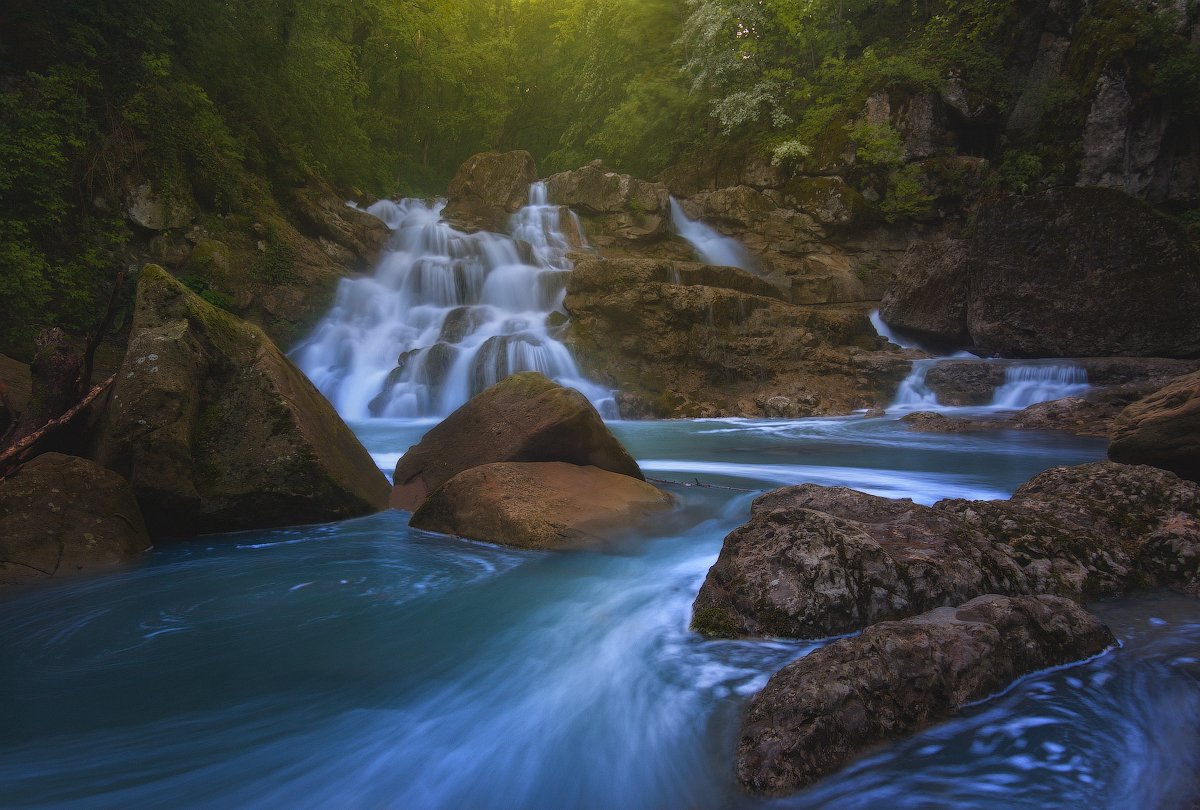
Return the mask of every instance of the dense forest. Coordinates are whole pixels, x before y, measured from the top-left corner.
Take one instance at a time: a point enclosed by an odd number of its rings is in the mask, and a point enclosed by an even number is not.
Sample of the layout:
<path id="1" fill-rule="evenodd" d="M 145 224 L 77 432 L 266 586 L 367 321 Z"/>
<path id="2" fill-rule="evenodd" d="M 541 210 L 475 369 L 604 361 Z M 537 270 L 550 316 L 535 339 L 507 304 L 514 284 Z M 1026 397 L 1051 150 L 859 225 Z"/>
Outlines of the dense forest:
<path id="1" fill-rule="evenodd" d="M 747 141 L 778 165 L 819 173 L 850 144 L 857 150 L 856 180 L 880 188 L 880 207 L 890 219 L 918 214 L 929 202 L 919 166 L 905 160 L 895 127 L 858 116 L 868 96 L 883 89 L 955 89 L 978 110 L 958 148 L 990 159 L 995 181 L 1018 191 L 1073 181 L 1080 159 L 1079 133 L 1100 71 L 1116 61 L 1126 65 L 1139 99 L 1169 99 L 1176 117 L 1200 116 L 1200 62 L 1175 12 L 1116 0 L 1098 2 L 1077 27 L 1069 70 L 1023 95 L 1018 127 L 1010 113 L 1028 83 L 1029 28 L 1021 2 L 960 1 L 824 0 L 801 4 L 784 0 L 298 0 L 39 2 L 17 0 L 0 13 L 0 290 L 9 308 L 0 336 L 5 349 L 27 357 L 32 334 L 48 322 L 85 333 L 98 321 L 130 233 L 113 205 L 134 178 L 147 178 L 160 195 L 197 201 L 203 210 L 221 214 L 262 208 L 285 187 L 319 177 L 350 195 L 437 194 L 465 156 L 487 149 L 527 149 L 544 172 L 573 168 L 596 158 L 636 176 L 651 177 L 691 152 Z"/>

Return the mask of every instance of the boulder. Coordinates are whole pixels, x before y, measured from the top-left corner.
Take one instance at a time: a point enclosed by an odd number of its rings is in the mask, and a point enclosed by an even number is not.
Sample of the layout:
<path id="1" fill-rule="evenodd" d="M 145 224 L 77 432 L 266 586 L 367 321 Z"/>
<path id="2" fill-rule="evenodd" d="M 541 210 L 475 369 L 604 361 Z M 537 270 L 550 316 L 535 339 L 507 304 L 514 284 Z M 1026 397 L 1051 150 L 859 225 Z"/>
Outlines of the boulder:
<path id="1" fill-rule="evenodd" d="M 1193 481 L 1200 481 L 1200 371 L 1180 377 L 1165 387 L 1126 407 L 1114 421 L 1110 434 L 1109 457 L 1115 461 L 1133 464 L 1146 464 L 1168 470 Z"/>
<path id="2" fill-rule="evenodd" d="M 443 215 L 458 225 L 471 229 L 505 231 L 510 217 L 528 202 L 530 186 L 538 178 L 534 157 L 527 152 L 518 150 L 504 153 L 490 152 L 477 154 L 467 159 L 459 168 L 448 187 L 447 202 Z"/>
<path id="3" fill-rule="evenodd" d="M 123 207 L 126 218 L 133 224 L 151 231 L 158 231 L 181 228 L 190 223 L 196 217 L 196 208 L 190 194 L 177 188 L 165 192 L 154 189 L 149 181 L 133 184 L 126 192 Z"/>
<path id="4" fill-rule="evenodd" d="M 1007 195 L 981 206 L 967 237 L 911 249 L 881 303 L 882 318 L 892 327 L 941 344 L 1012 357 L 1082 357 L 1106 355 L 1176 357 L 1200 357 L 1200 309 L 1193 305 L 1200 297 L 1200 258 L 1182 226 L 1145 204 L 1116 190 L 1097 188 L 1061 188 L 1030 196 Z"/>
<path id="5" fill-rule="evenodd" d="M 582 218 L 588 239 L 600 247 L 639 245 L 663 240 L 670 236 L 670 214 L 669 195 L 665 185 L 642 180 L 608 170 L 597 160 L 582 168 L 553 175 L 546 179 L 548 199 L 553 203 L 569 207 Z"/>
<path id="6" fill-rule="evenodd" d="M 996 694 L 1023 675 L 1095 656 L 1117 643 L 1106 625 L 1077 605 L 1061 597 L 982 595 L 957 607 L 942 607 L 912 618 L 873 625 L 857 637 L 836 641 L 782 668 L 751 701 L 742 723 L 736 757 L 736 778 L 748 790 L 761 796 L 792 793 L 843 767 L 869 748 L 905 736 L 947 719 L 964 706 Z"/>
<path id="7" fill-rule="evenodd" d="M 423 503 L 429 494 L 466 469 L 499 462 L 560 462 L 593 467 L 640 480 L 644 478 L 636 462 L 612 434 L 590 402 L 579 392 L 557 384 L 534 371 L 515 374 L 478 394 L 429 431 L 416 446 L 407 451 L 395 467 L 392 503 L 396 508 L 414 510 Z"/>
<path id="8" fill-rule="evenodd" d="M 855 631 L 879 621 L 908 617 L 939 606 L 958 604 L 985 593 L 1061 595 L 1081 600 L 1153 585 L 1192 586 L 1200 573 L 1200 486 L 1153 467 L 1100 463 L 1050 469 L 1027 482 L 1007 501 L 942 500 L 931 507 L 873 496 L 845 488 L 804 485 L 769 492 L 755 500 L 749 522 L 729 534 L 694 603 L 692 626 L 704 635 L 726 637 L 752 636 L 823 637 Z"/>
<path id="9" fill-rule="evenodd" d="M 47 452 L 26 463 L 8 477 L 0 480 L 0 586 L 39 581 L 58 576 L 104 570 L 137 557 L 151 546 L 133 489 L 121 476 L 85 459 Z"/>
<path id="10" fill-rule="evenodd" d="M 576 547 L 604 542 L 645 515 L 670 506 L 671 498 L 643 480 L 594 467 L 560 462 L 519 463 L 490 463 L 464 470 L 433 491 L 411 518 L 412 527 L 520 548 L 549 549 Z"/>
<path id="11" fill-rule="evenodd" d="M 683 417 L 706 416 L 765 416 L 770 410 L 764 404 L 777 397 L 805 405 L 808 414 L 846 413 L 888 401 L 911 365 L 904 355 L 882 345 L 868 319 L 869 305 L 801 306 L 789 303 L 787 293 L 746 271 L 681 262 L 628 259 L 588 259 L 579 262 L 568 280 L 565 306 L 571 316 L 566 337 L 586 374 L 622 390 L 621 412 L 626 416 Z"/>
<path id="12" fill-rule="evenodd" d="M 204 301 L 157 266 L 149 265 L 141 274 L 128 350 L 105 412 L 96 459 L 132 482 L 152 535 L 180 535 L 323 522 L 358 516 L 386 507 L 389 487 L 373 460 L 326 400 L 261 330 Z"/>

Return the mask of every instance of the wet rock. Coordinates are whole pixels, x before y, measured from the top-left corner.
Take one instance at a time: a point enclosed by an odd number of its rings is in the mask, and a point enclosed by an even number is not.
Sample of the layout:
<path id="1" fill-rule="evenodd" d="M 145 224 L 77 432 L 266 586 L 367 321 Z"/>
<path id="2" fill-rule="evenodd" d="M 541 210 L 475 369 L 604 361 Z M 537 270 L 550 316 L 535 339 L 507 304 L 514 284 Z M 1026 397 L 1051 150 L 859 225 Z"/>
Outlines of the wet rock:
<path id="1" fill-rule="evenodd" d="M 739 782 L 752 793 L 783 796 L 843 767 L 872 746 L 905 736 L 945 720 L 966 705 L 998 693 L 1022 675 L 1095 656 L 1117 643 L 1105 624 L 1073 603 L 1058 597 L 982 595 L 957 607 L 942 607 L 913 618 L 874 625 L 856 637 L 836 641 L 784 667 L 750 703 L 742 723 L 735 768 Z"/>
<path id="2" fill-rule="evenodd" d="M 490 463 L 464 470 L 433 491 L 411 518 L 412 527 L 522 548 L 554 549 L 579 547 L 608 541 L 650 513 L 668 508 L 672 498 L 644 481 L 595 467 L 559 462 L 532 463 Z"/>
<path id="3" fill-rule="evenodd" d="M 805 403 L 806 413 L 846 413 L 888 401 L 911 364 L 901 353 L 883 349 L 867 318 L 869 305 L 802 307 L 787 302 L 788 295 L 770 283 L 744 271 L 679 262 L 618 259 L 580 261 L 569 279 L 565 306 L 572 316 L 566 335 L 582 368 L 595 379 L 605 380 L 624 393 L 623 415 L 647 414 L 662 418 L 710 415 L 763 416 L 763 403 L 775 396 Z"/>
<path id="4" fill-rule="evenodd" d="M 84 361 L 84 347 L 81 340 L 67 336 L 60 328 L 52 327 L 40 332 L 35 339 L 36 353 L 30 366 L 30 392 L 11 438 L 15 442 L 41 428 L 48 422 L 61 416 L 81 399 L 85 392 L 80 390 L 80 377 Z"/>
<path id="5" fill-rule="evenodd" d="M 1200 487 L 1152 467 L 1101 463 L 1051 469 L 1028 481 L 1007 501 L 943 500 L 931 507 L 877 497 L 843 488 L 805 485 L 777 490 L 755 500 L 750 521 L 729 535 L 694 604 L 693 627 L 708 636 L 746 636 L 823 637 L 857 630 L 879 621 L 906 617 L 940 606 L 958 604 L 981 594 L 1055 594 L 1080 599 L 1122 593 L 1139 586 L 1184 584 L 1196 577 L 1200 551 Z"/>
<path id="6" fill-rule="evenodd" d="M 49 452 L 32 459 L 7 478 L 0 479 L 0 586 L 33 582 L 61 576 L 104 570 L 137 557 L 151 546 L 133 490 L 122 477 L 88 460 Z"/>
<path id="7" fill-rule="evenodd" d="M 907 414 L 899 420 L 911 429 L 920 432 L 943 433 L 962 433 L 996 429 L 1001 429 L 1006 426 L 1002 420 L 978 420 L 949 417 L 941 413 L 925 411 L 920 411 Z"/>
<path id="8" fill-rule="evenodd" d="M 636 462 L 609 431 L 591 403 L 580 392 L 558 385 L 534 371 L 515 374 L 478 394 L 427 433 L 421 442 L 406 452 L 395 468 L 392 506 L 412 510 L 421 505 L 429 494 L 464 470 L 497 462 L 560 462 L 593 467 L 640 480 L 644 478 Z"/>
<path id="9" fill-rule="evenodd" d="M 1193 481 L 1200 481 L 1200 371 L 1179 378 L 1165 387 L 1126 407 L 1114 421 L 1110 435 L 1109 457 L 1116 461 L 1134 464 L 1147 464 L 1168 470 Z"/>
<path id="10" fill-rule="evenodd" d="M 608 170 L 597 161 L 577 170 L 558 173 L 547 178 L 547 194 L 551 202 L 569 207 L 582 218 L 589 241 L 601 247 L 639 245 L 663 240 L 670 236 L 669 194 L 665 186 Z"/>
<path id="11" fill-rule="evenodd" d="M 530 185 L 537 179 L 536 163 L 528 152 L 518 150 L 504 153 L 490 152 L 477 154 L 467 159 L 458 169 L 448 188 L 447 203 L 444 213 L 445 218 L 465 228 L 504 231 L 510 216 L 528 202 Z"/>
<path id="12" fill-rule="evenodd" d="M 386 507 L 389 486 L 368 453 L 330 405 L 261 330 L 204 301 L 153 264 L 141 272 L 129 348 L 104 414 L 97 460 L 130 480 L 153 535 L 180 535 L 331 521 L 365 514 Z"/>
<path id="13" fill-rule="evenodd" d="M 890 325 L 944 344 L 1012 357 L 1131 356 L 1200 357 L 1200 310 L 1191 303 L 1200 298 L 1200 259 L 1181 225 L 1121 192 L 1096 188 L 1064 188 L 1026 197 L 1011 195 L 997 199 L 980 208 L 969 238 L 929 245 L 911 251 L 880 304 L 883 318 Z"/>

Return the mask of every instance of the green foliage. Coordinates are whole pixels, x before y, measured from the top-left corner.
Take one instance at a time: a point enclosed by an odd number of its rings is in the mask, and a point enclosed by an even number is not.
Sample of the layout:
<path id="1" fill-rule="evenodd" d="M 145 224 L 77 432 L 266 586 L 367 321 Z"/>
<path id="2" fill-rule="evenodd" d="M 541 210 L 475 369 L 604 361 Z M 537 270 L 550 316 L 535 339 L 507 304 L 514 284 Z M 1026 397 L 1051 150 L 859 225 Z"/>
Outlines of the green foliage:
<path id="1" fill-rule="evenodd" d="M 1010 150 L 1005 153 L 998 172 L 1000 180 L 1007 188 L 1018 193 L 1027 193 L 1033 190 L 1037 181 L 1043 174 L 1042 160 L 1039 156 L 1031 152 L 1018 150 Z"/>
<path id="2" fill-rule="evenodd" d="M 934 198 L 926 190 L 925 174 L 919 165 L 911 163 L 900 167 L 891 172 L 888 177 L 886 195 L 879 205 L 886 221 L 895 222 L 900 219 L 917 217 L 928 212 L 931 208 Z"/>

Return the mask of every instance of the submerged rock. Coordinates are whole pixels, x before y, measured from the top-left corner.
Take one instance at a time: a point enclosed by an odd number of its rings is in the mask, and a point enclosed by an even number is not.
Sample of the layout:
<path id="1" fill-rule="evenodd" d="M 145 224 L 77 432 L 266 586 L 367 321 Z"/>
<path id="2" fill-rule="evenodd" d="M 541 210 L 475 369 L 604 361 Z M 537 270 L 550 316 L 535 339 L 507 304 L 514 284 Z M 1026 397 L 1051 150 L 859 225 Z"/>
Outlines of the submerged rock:
<path id="1" fill-rule="evenodd" d="M 503 231 L 510 216 L 521 208 L 528 200 L 530 186 L 537 178 L 536 163 L 528 152 L 518 150 L 503 153 L 491 152 L 477 154 L 467 159 L 459 168 L 449 185 L 444 217 L 468 228 L 496 231 Z"/>
<path id="2" fill-rule="evenodd" d="M 1200 371 L 1179 378 L 1165 387 L 1128 406 L 1113 423 L 1110 435 L 1109 457 L 1116 461 L 1134 464 L 1147 464 L 1171 471 L 1193 481 L 1200 481 Z"/>
<path id="3" fill-rule="evenodd" d="M 750 521 L 728 536 L 694 603 L 692 627 L 710 637 L 771 636 L 814 638 L 855 631 L 879 621 L 914 615 L 939 606 L 958 604 L 982 594 L 1057 594 L 1080 600 L 1155 585 L 1194 586 L 1200 573 L 1200 486 L 1153 467 L 1098 463 L 1050 469 L 1027 482 L 1007 501 L 943 500 L 931 507 L 877 497 L 845 488 L 804 485 L 769 492 L 755 500 Z"/>
<path id="4" fill-rule="evenodd" d="M 982 207 L 968 237 L 913 247 L 881 302 L 881 315 L 889 325 L 940 344 L 1014 357 L 1075 357 L 1105 355 L 1179 357 L 1200 357 L 1200 309 L 1193 305 L 1200 297 L 1200 258 L 1182 226 L 1139 201 L 1118 191 L 1096 188 L 1062 188 L 1030 196 L 1009 195 Z"/>
<path id="5" fill-rule="evenodd" d="M 963 706 L 997 693 L 1022 675 L 1093 656 L 1116 644 L 1111 632 L 1098 619 L 1066 599 L 1050 596 L 1007 597 L 985 594 L 957 607 L 943 607 L 910 619 L 873 625 L 857 637 L 836 641 L 781 669 L 750 703 L 741 728 L 736 761 L 737 778 L 743 786 L 755 794 L 780 795 L 793 792 L 842 767 L 869 747 L 907 735 L 946 719 Z"/>
<path id="6" fill-rule="evenodd" d="M 591 466 L 582 466 L 561 462 L 493 463 L 464 470 L 436 489 L 414 514 L 410 522 L 413 527 L 509 546 L 545 549 L 572 547 L 603 542 L 646 515 L 669 506 L 672 498 L 644 481 Z"/>
<path id="7" fill-rule="evenodd" d="M 0 481 L 0 586 L 31 582 L 59 576 L 104 570 L 137 557 L 151 546 L 133 489 L 121 476 L 85 459 L 48 452 L 24 464 L 17 472 Z"/>
<path id="8" fill-rule="evenodd" d="M 433 491 L 466 469 L 497 462 L 561 462 L 598 468 L 640 480 L 644 478 L 636 462 L 611 433 L 591 403 L 577 391 L 562 386 L 535 372 L 523 372 L 509 377 L 478 394 L 427 433 L 421 442 L 406 452 L 395 468 L 392 506 L 403 509 L 417 509 Z"/>
<path id="9" fill-rule="evenodd" d="M 131 481 L 153 535 L 181 535 L 332 521 L 361 515 L 387 507 L 388 483 L 366 451 L 321 394 L 261 330 L 204 301 L 153 264 L 142 271 L 129 346 L 105 412 L 97 459 Z"/>

